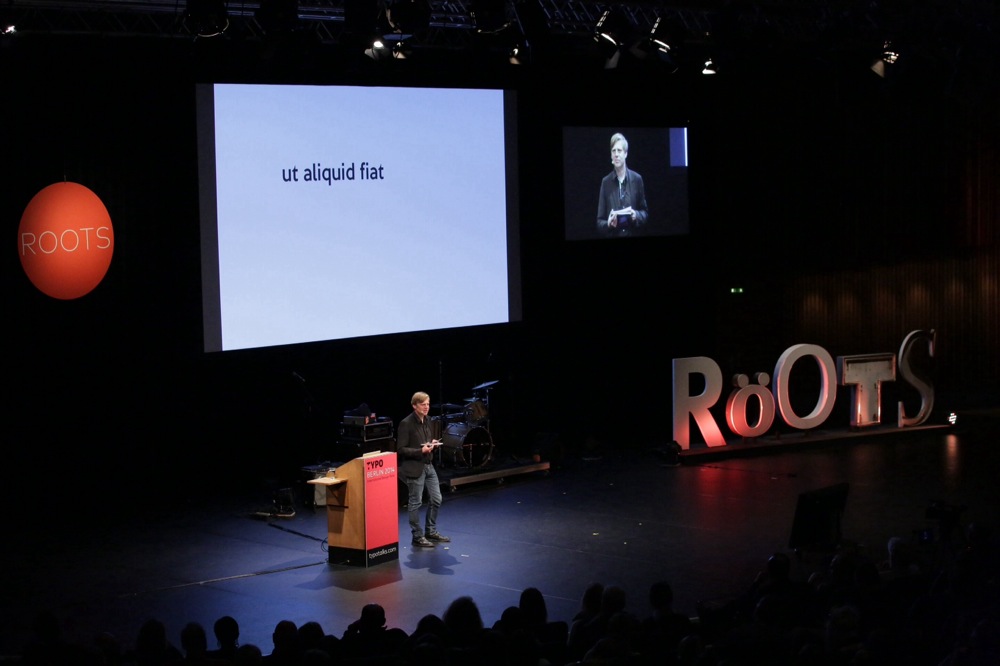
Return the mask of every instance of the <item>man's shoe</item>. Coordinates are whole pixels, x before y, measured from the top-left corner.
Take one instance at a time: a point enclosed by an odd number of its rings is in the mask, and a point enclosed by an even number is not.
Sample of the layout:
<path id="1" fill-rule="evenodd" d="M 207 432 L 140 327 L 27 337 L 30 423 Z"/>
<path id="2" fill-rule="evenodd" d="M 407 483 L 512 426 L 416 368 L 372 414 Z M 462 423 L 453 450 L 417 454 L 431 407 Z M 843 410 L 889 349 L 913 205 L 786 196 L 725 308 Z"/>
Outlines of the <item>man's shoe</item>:
<path id="1" fill-rule="evenodd" d="M 444 543 L 450 542 L 452 540 L 450 538 L 444 535 L 434 532 L 436 533 L 428 533 L 425 538 L 431 542 Z"/>
<path id="2" fill-rule="evenodd" d="M 425 537 L 413 538 L 412 543 L 414 547 L 430 548 L 434 548 L 436 545 Z"/>

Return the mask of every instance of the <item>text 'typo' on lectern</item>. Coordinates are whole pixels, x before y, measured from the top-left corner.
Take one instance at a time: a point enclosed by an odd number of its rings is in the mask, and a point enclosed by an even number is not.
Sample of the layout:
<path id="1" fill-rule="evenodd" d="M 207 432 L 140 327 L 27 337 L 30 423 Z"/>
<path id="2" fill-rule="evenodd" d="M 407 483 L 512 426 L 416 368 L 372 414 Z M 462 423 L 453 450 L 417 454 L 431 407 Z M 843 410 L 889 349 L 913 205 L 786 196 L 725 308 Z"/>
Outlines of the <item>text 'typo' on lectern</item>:
<path id="1" fill-rule="evenodd" d="M 398 559 L 398 545 L 399 526 L 397 484 L 397 457 L 395 452 L 373 452 L 354 459 L 336 468 L 330 476 L 311 480 L 307 483 L 326 486 L 326 504 L 328 520 L 328 563 L 365 567 Z"/>

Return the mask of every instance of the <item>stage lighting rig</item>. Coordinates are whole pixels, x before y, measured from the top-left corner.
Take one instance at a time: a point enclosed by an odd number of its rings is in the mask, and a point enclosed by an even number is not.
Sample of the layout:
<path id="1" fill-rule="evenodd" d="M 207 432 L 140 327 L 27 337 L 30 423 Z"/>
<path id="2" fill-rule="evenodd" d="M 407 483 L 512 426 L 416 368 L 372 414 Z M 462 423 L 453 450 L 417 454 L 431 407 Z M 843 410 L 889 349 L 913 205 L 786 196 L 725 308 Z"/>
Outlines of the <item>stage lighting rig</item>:
<path id="1" fill-rule="evenodd" d="M 476 32 L 480 34 L 493 34 L 504 30 L 510 23 L 506 14 L 506 2 L 502 0 L 474 0 L 471 4 L 470 14 L 474 21 Z"/>

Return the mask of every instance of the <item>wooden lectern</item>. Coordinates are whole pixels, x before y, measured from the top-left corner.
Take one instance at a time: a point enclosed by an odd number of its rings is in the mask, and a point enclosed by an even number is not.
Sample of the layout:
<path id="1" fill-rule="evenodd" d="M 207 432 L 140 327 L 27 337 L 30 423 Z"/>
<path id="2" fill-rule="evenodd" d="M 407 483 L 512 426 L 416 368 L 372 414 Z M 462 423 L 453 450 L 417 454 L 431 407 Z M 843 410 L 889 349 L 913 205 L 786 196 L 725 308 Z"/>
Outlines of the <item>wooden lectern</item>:
<path id="1" fill-rule="evenodd" d="M 326 504 L 328 520 L 328 563 L 341 564 L 365 567 L 398 559 L 399 513 L 397 495 L 397 457 L 395 452 L 373 452 L 354 459 L 329 472 L 326 477 L 310 480 L 306 483 L 326 486 Z"/>

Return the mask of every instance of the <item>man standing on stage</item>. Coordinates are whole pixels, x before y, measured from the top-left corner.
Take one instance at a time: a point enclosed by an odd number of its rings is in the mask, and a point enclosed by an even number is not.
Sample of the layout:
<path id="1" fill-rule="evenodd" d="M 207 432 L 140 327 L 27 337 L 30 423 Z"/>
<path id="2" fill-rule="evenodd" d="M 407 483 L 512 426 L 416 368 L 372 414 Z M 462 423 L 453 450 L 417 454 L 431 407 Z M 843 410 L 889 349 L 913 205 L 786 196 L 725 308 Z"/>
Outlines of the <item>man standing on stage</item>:
<path id="1" fill-rule="evenodd" d="M 615 133 L 610 140 L 612 172 L 603 178 L 600 190 L 597 218 L 597 229 L 600 234 L 614 236 L 628 236 L 639 232 L 648 222 L 648 210 L 642 176 L 627 167 L 628 141 L 621 133 Z"/>
<path id="2" fill-rule="evenodd" d="M 412 413 L 401 420 L 397 433 L 397 453 L 402 459 L 401 468 L 408 490 L 408 502 L 409 522 L 412 534 L 412 543 L 415 547 L 432 548 L 438 543 L 450 542 L 450 538 L 437 532 L 436 522 L 442 498 L 438 476 L 432 460 L 432 452 L 441 443 L 432 437 L 431 423 L 428 417 L 430 406 L 429 394 L 417 391 L 411 398 Z M 424 528 L 420 525 L 420 511 L 425 488 L 429 499 Z"/>

